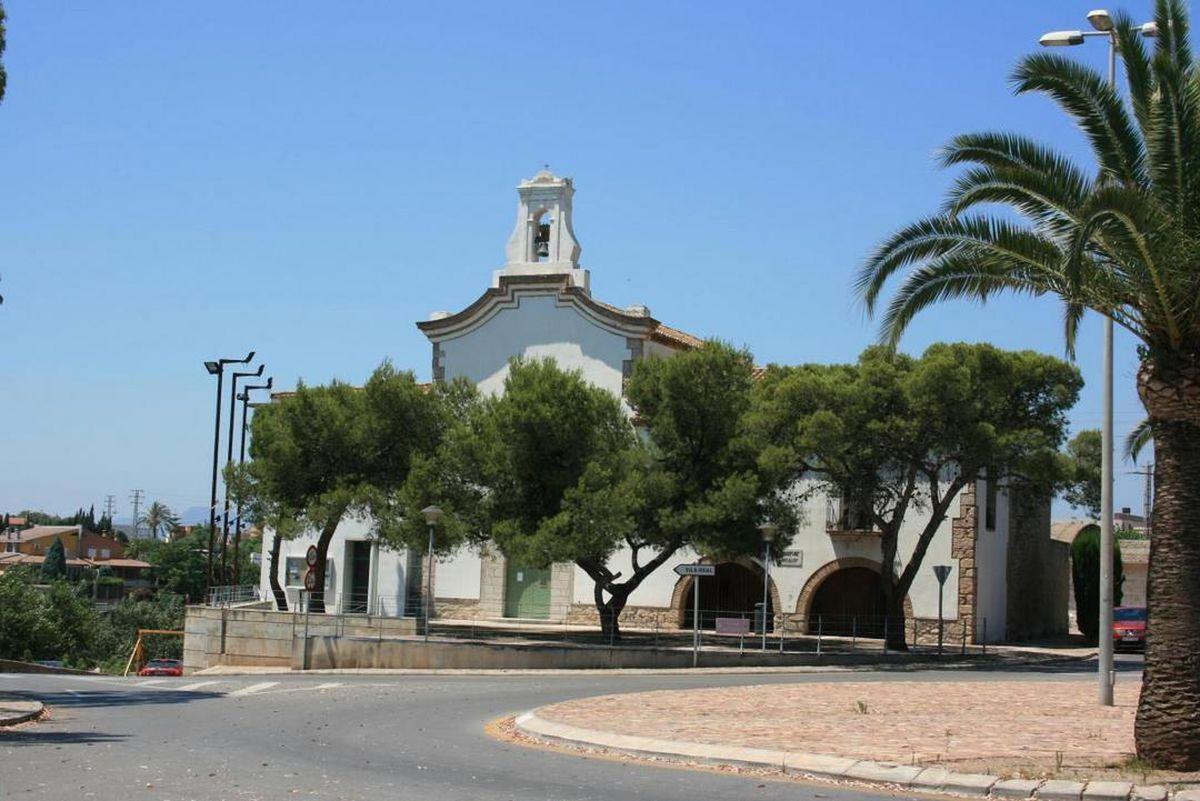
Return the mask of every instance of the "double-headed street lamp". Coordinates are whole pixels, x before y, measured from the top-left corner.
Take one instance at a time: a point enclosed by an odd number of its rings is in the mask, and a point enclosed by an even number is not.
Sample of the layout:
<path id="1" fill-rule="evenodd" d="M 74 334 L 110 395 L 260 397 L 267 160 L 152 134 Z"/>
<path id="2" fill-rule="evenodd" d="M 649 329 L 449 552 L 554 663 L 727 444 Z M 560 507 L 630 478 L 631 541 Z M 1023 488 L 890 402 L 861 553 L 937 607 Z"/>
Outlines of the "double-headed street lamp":
<path id="1" fill-rule="evenodd" d="M 255 352 L 251 350 L 244 359 L 232 359 L 224 358 L 213 361 L 205 361 L 204 364 L 208 374 L 217 376 L 217 386 L 215 416 L 212 473 L 210 504 L 210 521 L 206 580 L 206 590 L 213 585 L 213 559 L 215 543 L 215 512 L 217 504 L 217 491 L 220 425 L 224 367 L 228 364 L 247 364 L 253 360 Z"/>
<path id="2" fill-rule="evenodd" d="M 239 378 L 252 377 L 261 377 L 266 366 L 261 364 L 256 371 L 248 372 L 236 372 L 232 373 L 227 446 L 227 468 L 232 466 L 235 414 L 235 408 L 237 396 L 237 386 Z M 229 534 L 230 490 L 227 480 L 225 484 L 221 548 L 221 578 L 222 584 L 229 584 L 227 561 L 228 539 Z"/>
<path id="3" fill-rule="evenodd" d="M 273 377 L 269 377 L 267 383 L 260 385 L 245 385 L 242 394 L 236 396 L 243 402 L 241 428 L 239 458 L 239 466 L 244 465 L 245 457 L 247 421 L 248 408 L 252 405 L 249 400 L 251 391 L 264 390 L 270 390 L 273 386 Z M 235 529 L 233 543 L 234 548 L 233 561 L 233 585 L 239 585 L 240 572 L 239 551 L 242 526 L 242 500 L 240 495 L 236 502 L 235 517 Z"/>
<path id="4" fill-rule="evenodd" d="M 1112 627 L 1113 598 L 1113 355 L 1114 327 L 1112 317 L 1104 315 L 1104 330 L 1102 409 L 1102 452 L 1099 631 L 1099 700 L 1102 705 L 1113 706 L 1113 685 L 1114 681 Z M 1098 9 L 1088 13 L 1087 18 L 1094 31 L 1073 30 L 1048 32 L 1038 40 L 1042 46 L 1081 46 L 1088 38 L 1105 37 L 1109 42 L 1108 65 L 1108 82 L 1116 92 L 1116 58 L 1118 42 L 1114 21 L 1106 10 Z M 1148 38 L 1156 36 L 1158 32 L 1156 22 L 1147 22 L 1138 27 L 1141 35 Z"/>
<path id="5" fill-rule="evenodd" d="M 778 526 L 769 520 L 757 526 L 764 543 L 763 563 L 764 569 L 763 597 L 761 619 L 761 634 L 762 650 L 766 651 L 767 629 L 767 614 L 769 598 L 770 566 L 770 547 L 778 532 Z"/>

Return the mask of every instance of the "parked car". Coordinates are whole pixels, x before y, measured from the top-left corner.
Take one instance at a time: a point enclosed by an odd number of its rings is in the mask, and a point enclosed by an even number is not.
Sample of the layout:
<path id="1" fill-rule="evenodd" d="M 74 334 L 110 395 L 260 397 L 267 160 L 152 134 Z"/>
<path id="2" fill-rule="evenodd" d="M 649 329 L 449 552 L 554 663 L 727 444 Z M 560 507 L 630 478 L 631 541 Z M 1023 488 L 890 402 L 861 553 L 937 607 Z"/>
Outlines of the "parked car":
<path id="1" fill-rule="evenodd" d="M 183 666 L 181 660 L 171 659 L 155 659 L 150 661 L 138 671 L 138 676 L 182 676 Z"/>
<path id="2" fill-rule="evenodd" d="M 1145 607 L 1116 607 L 1113 612 L 1113 628 L 1112 633 L 1115 650 L 1130 649 L 1145 650 L 1146 622 L 1147 617 Z"/>

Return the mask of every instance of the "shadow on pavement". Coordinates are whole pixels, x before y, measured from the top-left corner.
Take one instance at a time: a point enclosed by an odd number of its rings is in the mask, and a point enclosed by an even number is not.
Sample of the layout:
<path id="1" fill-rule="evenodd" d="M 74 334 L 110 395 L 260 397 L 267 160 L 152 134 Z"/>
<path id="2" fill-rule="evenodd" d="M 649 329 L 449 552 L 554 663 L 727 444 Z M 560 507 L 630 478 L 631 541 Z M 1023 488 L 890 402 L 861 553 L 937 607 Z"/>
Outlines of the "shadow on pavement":
<path id="1" fill-rule="evenodd" d="M 144 706 L 186 703 L 223 697 L 220 693 L 196 691 L 148 690 L 112 690 L 42 691 L 10 690 L 5 688 L 5 697 L 25 700 L 40 701 L 48 707 L 73 708 L 88 708 L 118 706 Z"/>
<path id="2" fill-rule="evenodd" d="M 14 730 L 0 729 L 0 747 L 60 745 L 85 745 L 117 742 L 126 739 L 129 735 L 119 734 L 110 734 L 92 731 L 51 731 L 39 728 L 36 724 L 29 727 L 24 727 Z"/>

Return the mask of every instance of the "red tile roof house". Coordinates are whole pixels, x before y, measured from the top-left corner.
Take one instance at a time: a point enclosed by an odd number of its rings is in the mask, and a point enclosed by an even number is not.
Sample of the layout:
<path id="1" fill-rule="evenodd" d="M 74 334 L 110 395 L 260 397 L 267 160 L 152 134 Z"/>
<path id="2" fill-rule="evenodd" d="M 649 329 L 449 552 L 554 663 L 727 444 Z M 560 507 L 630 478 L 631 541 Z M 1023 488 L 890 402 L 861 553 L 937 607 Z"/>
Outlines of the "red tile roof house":
<path id="1" fill-rule="evenodd" d="M 40 567 L 45 559 L 45 555 L 56 539 L 62 540 L 66 557 L 66 564 L 69 577 L 79 576 L 85 569 L 108 567 L 114 576 L 124 579 L 124 591 L 151 587 L 150 564 L 144 561 L 124 558 L 124 544 L 114 538 L 86 530 L 78 525 L 66 526 L 34 526 L 22 529 L 10 528 L 0 534 L 0 572 L 19 564 Z"/>

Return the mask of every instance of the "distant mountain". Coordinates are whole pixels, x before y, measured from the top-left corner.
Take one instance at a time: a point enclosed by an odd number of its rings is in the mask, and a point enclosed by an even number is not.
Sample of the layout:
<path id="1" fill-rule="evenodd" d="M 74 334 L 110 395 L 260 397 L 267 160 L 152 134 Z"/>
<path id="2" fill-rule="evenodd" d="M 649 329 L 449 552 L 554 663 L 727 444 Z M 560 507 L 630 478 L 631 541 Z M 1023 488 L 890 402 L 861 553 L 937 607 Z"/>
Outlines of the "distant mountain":
<path id="1" fill-rule="evenodd" d="M 178 513 L 180 519 L 180 523 L 184 525 L 207 524 L 209 521 L 209 510 L 207 506 L 192 506 Z"/>

